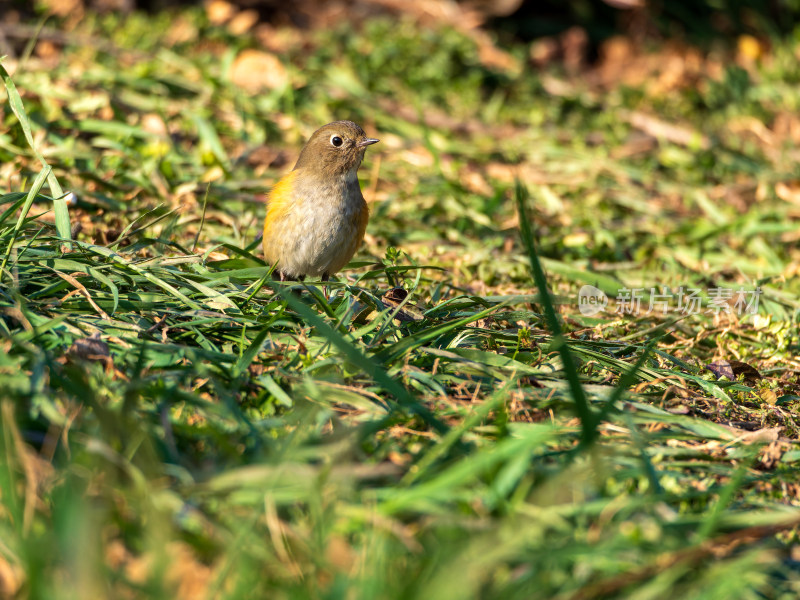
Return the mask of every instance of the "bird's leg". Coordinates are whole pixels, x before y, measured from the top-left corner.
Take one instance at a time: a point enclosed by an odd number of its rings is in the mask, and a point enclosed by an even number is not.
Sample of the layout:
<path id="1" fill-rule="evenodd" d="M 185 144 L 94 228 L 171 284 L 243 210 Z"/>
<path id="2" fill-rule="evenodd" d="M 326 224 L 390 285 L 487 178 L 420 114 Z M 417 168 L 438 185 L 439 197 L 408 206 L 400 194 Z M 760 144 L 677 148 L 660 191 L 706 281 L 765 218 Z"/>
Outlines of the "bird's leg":
<path id="1" fill-rule="evenodd" d="M 321 276 L 321 280 L 323 283 L 322 289 L 323 295 L 328 303 L 329 301 L 330 303 L 330 299 L 328 295 L 328 289 L 326 285 L 323 284 L 329 280 L 329 274 L 326 270 Z"/>

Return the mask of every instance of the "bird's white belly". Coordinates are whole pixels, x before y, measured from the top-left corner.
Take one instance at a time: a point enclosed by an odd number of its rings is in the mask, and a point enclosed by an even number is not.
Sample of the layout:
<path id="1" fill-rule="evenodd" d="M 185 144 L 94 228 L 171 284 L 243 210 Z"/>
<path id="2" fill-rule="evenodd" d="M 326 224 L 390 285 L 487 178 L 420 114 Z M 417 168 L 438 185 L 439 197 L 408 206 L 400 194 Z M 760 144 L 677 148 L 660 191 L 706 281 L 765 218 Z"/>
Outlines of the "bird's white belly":
<path id="1" fill-rule="evenodd" d="M 284 265 L 285 270 L 294 274 L 304 274 L 314 277 L 333 272 L 340 263 L 347 262 L 352 255 L 357 244 L 357 213 L 347 207 L 338 207 L 326 206 L 306 213 L 285 256 Z"/>

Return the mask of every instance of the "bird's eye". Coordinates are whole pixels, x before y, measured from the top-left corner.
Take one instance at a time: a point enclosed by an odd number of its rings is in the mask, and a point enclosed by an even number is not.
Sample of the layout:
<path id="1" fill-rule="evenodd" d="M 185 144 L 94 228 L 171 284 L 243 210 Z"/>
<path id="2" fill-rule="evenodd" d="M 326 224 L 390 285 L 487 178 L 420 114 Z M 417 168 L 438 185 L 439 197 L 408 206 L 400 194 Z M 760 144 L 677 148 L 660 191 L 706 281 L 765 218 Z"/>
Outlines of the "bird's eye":
<path id="1" fill-rule="evenodd" d="M 336 147 L 340 147 L 343 143 L 343 139 L 339 136 L 337 135 L 333 135 L 330 140 L 331 144 Z"/>

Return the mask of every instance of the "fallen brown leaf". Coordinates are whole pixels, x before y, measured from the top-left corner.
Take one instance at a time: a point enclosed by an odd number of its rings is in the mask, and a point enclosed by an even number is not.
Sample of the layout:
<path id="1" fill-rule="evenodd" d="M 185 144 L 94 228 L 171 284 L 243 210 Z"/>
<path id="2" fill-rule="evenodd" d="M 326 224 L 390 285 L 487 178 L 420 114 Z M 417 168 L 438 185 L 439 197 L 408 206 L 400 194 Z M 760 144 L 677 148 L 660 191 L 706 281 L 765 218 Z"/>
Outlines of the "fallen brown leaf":
<path id="1" fill-rule="evenodd" d="M 697 145 L 704 150 L 710 148 L 710 141 L 707 136 L 686 126 L 670 123 L 656 117 L 637 111 L 625 113 L 621 116 L 634 127 L 656 138 L 665 140 L 678 145 L 687 146 Z"/>
<path id="2" fill-rule="evenodd" d="M 776 466 L 789 446 L 787 443 L 775 440 L 771 442 L 760 451 L 760 462 L 763 468 L 770 470 Z"/>
<path id="3" fill-rule="evenodd" d="M 252 29 L 259 22 L 259 15 L 256 10 L 248 9 L 240 12 L 231 18 L 227 25 L 227 28 L 230 33 L 234 35 L 243 35 Z"/>
<path id="4" fill-rule="evenodd" d="M 85 361 L 103 363 L 107 372 L 113 372 L 114 363 L 110 353 L 109 345 L 101 339 L 99 332 L 95 332 L 92 336 L 83 338 L 76 339 L 66 352 L 66 359 L 72 362 Z"/>
<path id="5" fill-rule="evenodd" d="M 251 49 L 245 49 L 237 57 L 232 64 L 229 74 L 230 80 L 236 85 L 249 92 L 255 93 L 264 89 L 275 89 L 284 85 L 288 82 L 288 74 L 285 68 L 278 58 L 274 55 L 263 51 Z"/>
<path id="6" fill-rule="evenodd" d="M 237 10 L 234 5 L 224 0 L 212 0 L 206 3 L 205 7 L 207 16 L 210 22 L 214 25 L 220 25 L 225 23 L 233 17 Z"/>

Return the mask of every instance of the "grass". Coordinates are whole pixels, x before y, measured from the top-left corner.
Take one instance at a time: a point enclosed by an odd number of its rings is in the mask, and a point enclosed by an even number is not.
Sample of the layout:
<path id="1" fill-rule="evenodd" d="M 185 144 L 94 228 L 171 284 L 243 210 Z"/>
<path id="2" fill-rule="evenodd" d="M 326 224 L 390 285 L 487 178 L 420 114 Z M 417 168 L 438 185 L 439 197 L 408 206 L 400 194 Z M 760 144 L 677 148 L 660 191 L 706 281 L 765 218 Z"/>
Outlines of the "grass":
<path id="1" fill-rule="evenodd" d="M 229 79 L 238 52 L 256 44 L 254 34 L 234 35 L 196 10 L 152 16 L 87 16 L 77 24 L 48 23 L 31 59 L 3 61 L 8 103 L 0 104 L 0 384 L 0 596 L 14 598 L 794 598 L 798 591 L 798 340 L 796 108 L 800 100 L 792 43 L 776 40 L 763 62 L 721 68 L 719 55 L 704 56 L 697 73 L 678 72 L 667 90 L 653 85 L 661 70 L 636 81 L 598 81 L 560 71 L 486 67 L 473 41 L 459 32 L 379 19 L 357 28 L 275 33 L 287 83 L 260 93 L 245 92 Z M 365 247 L 326 292 L 313 280 L 300 288 L 272 282 L 256 242 L 268 187 L 289 168 L 310 131 L 335 118 L 353 118 L 379 139 L 360 172 L 372 215 Z M 714 310 L 715 289 L 751 291 L 760 286 L 756 313 Z M 615 313 L 621 289 L 640 290 L 644 307 L 668 291 L 670 312 Z M 589 317 L 577 310 L 582 286 L 593 285 L 613 299 L 607 309 Z M 678 289 L 697 289 L 704 311 L 679 311 Z M 505 48 L 521 66 L 529 50 L 521 44 Z M 678 124 L 691 135 L 683 138 L 663 124 Z"/>

